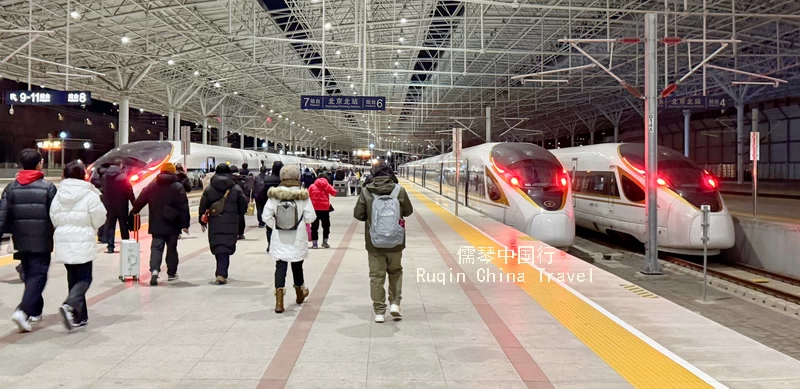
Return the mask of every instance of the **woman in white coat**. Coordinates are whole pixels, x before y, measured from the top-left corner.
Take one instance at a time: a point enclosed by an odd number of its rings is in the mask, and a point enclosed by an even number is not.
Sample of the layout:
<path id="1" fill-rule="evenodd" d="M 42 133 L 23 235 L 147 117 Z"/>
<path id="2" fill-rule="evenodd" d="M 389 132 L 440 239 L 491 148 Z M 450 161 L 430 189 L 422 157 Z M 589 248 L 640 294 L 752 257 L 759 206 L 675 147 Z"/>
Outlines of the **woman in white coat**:
<path id="1" fill-rule="evenodd" d="M 300 186 L 300 168 L 296 165 L 286 165 L 280 171 L 281 182 L 279 186 L 269 189 L 267 202 L 264 208 L 262 219 L 272 231 L 270 249 L 269 253 L 276 263 L 275 279 L 276 293 L 276 303 L 275 312 L 280 313 L 284 311 L 285 280 L 287 273 L 288 264 L 291 263 L 294 287 L 297 294 L 296 301 L 300 305 L 309 294 L 308 288 L 304 286 L 303 261 L 308 255 L 308 235 L 304 224 L 311 224 L 316 218 L 316 213 L 310 200 L 308 191 Z M 293 225 L 294 229 L 282 229 L 288 225 Z M 295 210 L 291 214 L 286 210 Z"/>
<path id="2" fill-rule="evenodd" d="M 91 183 L 84 180 L 86 167 L 78 160 L 68 164 L 64 169 L 62 182 L 50 208 L 50 218 L 55 228 L 54 241 L 55 261 L 66 264 L 69 292 L 67 299 L 59 308 L 64 326 L 69 330 L 87 325 L 88 320 L 87 306 L 85 296 L 92 281 L 92 262 L 96 256 L 96 231 L 105 224 L 106 211 L 97 192 Z"/>

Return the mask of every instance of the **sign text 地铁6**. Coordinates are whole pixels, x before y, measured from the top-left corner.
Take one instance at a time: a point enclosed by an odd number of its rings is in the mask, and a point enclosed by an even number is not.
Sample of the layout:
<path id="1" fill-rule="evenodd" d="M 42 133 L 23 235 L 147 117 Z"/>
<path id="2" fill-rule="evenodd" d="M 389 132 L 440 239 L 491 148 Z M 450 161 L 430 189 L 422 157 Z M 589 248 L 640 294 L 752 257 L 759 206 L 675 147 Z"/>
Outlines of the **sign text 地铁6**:
<path id="1" fill-rule="evenodd" d="M 381 111 L 386 109 L 386 98 L 383 96 L 301 96 L 301 109 L 314 110 L 374 110 Z"/>

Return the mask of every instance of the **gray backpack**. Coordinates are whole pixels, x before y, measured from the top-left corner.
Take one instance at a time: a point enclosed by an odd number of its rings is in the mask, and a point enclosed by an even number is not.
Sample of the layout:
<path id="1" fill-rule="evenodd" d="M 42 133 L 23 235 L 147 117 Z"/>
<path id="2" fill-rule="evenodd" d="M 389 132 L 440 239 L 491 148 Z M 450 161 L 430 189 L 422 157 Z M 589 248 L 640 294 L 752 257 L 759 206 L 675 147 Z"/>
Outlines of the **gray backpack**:
<path id="1" fill-rule="evenodd" d="M 275 230 L 296 230 L 302 220 L 302 216 L 298 216 L 299 211 L 296 202 L 292 200 L 283 200 L 278 205 L 275 214 Z"/>
<path id="2" fill-rule="evenodd" d="M 389 195 L 376 195 L 366 190 L 366 192 L 374 198 L 372 204 L 371 215 L 370 236 L 372 243 L 375 248 L 391 248 L 403 244 L 405 233 L 404 228 L 401 224 L 401 212 L 400 203 L 398 197 L 400 189 L 400 185 L 396 185 Z"/>

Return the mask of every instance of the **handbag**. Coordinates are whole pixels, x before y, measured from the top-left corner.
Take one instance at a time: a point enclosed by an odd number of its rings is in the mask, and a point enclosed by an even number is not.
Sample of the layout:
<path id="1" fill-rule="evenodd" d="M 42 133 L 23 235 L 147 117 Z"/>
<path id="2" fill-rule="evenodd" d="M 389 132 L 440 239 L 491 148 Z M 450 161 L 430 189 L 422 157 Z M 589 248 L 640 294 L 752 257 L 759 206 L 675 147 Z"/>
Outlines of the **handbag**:
<path id="1" fill-rule="evenodd" d="M 255 205 L 254 200 L 252 196 L 252 191 L 251 189 L 250 196 L 250 201 L 249 201 L 246 213 L 247 216 L 254 216 L 255 212 Z"/>
<path id="2" fill-rule="evenodd" d="M 331 205 L 330 203 L 328 212 L 333 212 L 335 210 L 332 204 Z"/>
<path id="3" fill-rule="evenodd" d="M 209 216 L 218 216 L 222 214 L 224 210 L 225 203 L 230 192 L 230 190 L 227 190 L 224 195 L 223 198 L 213 203 L 209 208 L 207 212 Z"/>

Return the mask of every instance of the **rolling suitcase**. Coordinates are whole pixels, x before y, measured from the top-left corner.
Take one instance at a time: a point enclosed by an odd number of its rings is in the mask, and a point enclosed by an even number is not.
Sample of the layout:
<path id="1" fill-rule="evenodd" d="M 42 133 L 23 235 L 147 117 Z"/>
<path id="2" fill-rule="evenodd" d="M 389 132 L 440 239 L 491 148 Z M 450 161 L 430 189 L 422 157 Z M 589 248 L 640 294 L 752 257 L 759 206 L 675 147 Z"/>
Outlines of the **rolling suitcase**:
<path id="1" fill-rule="evenodd" d="M 134 215 L 133 222 L 130 228 L 132 231 L 132 235 L 133 239 L 123 240 L 121 242 L 120 259 L 120 273 L 119 277 L 120 281 L 124 282 L 129 278 L 135 281 L 139 281 L 140 271 L 140 255 L 139 232 L 141 225 L 140 216 L 138 215 Z"/>

